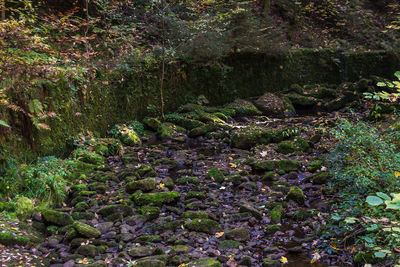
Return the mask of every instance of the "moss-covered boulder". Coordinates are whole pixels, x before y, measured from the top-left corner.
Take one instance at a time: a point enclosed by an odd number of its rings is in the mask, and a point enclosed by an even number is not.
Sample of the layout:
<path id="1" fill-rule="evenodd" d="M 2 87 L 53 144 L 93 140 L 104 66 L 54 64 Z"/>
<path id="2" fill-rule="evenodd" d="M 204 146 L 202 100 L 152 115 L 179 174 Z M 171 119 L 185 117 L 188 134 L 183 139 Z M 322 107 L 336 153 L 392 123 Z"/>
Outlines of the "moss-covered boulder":
<path id="1" fill-rule="evenodd" d="M 151 206 L 144 206 L 139 209 L 140 213 L 145 216 L 150 220 L 158 218 L 158 217 L 160 213 L 160 209 L 159 207 Z"/>
<path id="2" fill-rule="evenodd" d="M 143 124 L 149 129 L 155 131 L 157 131 L 161 124 L 161 121 L 158 119 L 157 118 L 145 117 L 143 120 Z"/>
<path id="3" fill-rule="evenodd" d="M 278 231 L 280 231 L 280 226 L 275 224 L 268 226 L 265 230 L 266 233 L 268 234 L 272 234 Z"/>
<path id="4" fill-rule="evenodd" d="M 176 180 L 176 182 L 177 184 L 182 185 L 195 184 L 199 184 L 200 182 L 199 178 L 197 177 L 183 177 Z"/>
<path id="5" fill-rule="evenodd" d="M 35 209 L 34 204 L 32 200 L 26 197 L 19 197 L 16 201 L 15 205 L 16 209 L 16 213 L 17 215 L 20 220 L 25 220 L 29 218 L 33 215 Z"/>
<path id="6" fill-rule="evenodd" d="M 157 175 L 157 173 L 152 166 L 148 165 L 142 165 L 138 167 L 134 170 L 134 171 L 132 175 L 133 176 L 137 178 L 153 177 Z"/>
<path id="7" fill-rule="evenodd" d="M 207 124 L 205 125 L 191 129 L 188 134 L 189 137 L 193 138 L 205 135 L 210 132 L 214 131 L 219 128 L 214 124 Z"/>
<path id="8" fill-rule="evenodd" d="M 274 140 L 275 132 L 256 126 L 249 126 L 247 127 L 238 129 L 234 131 L 231 136 L 231 146 L 237 148 L 244 149 L 248 149 L 258 144 L 268 144 Z"/>
<path id="9" fill-rule="evenodd" d="M 190 191 L 185 195 L 185 199 L 194 199 L 192 198 L 199 199 L 205 199 L 206 197 L 205 193 L 203 192 L 194 191 Z"/>
<path id="10" fill-rule="evenodd" d="M 244 213 L 248 212 L 249 213 L 254 217 L 260 220 L 262 219 L 263 215 L 263 213 L 251 204 L 247 202 L 242 202 L 239 207 L 239 212 Z"/>
<path id="11" fill-rule="evenodd" d="M 83 236 L 89 238 L 96 238 L 100 236 L 101 234 L 101 232 L 95 228 L 91 226 L 78 221 L 73 222 L 73 226 L 78 233 Z"/>
<path id="12" fill-rule="evenodd" d="M 144 257 L 149 256 L 150 256 L 153 254 L 154 250 L 152 247 L 144 246 L 139 246 L 131 249 L 128 253 L 131 257 L 136 258 Z"/>
<path id="13" fill-rule="evenodd" d="M 68 225 L 73 224 L 73 220 L 71 216 L 62 212 L 57 211 L 53 210 L 46 210 L 42 212 L 42 216 L 45 223 L 49 225 L 65 226 Z"/>
<path id="14" fill-rule="evenodd" d="M 222 267 L 222 265 L 218 260 L 211 258 L 204 258 L 200 259 L 193 261 L 190 262 L 185 265 L 187 267 Z"/>
<path id="15" fill-rule="evenodd" d="M 225 235 L 227 239 L 232 240 L 238 241 L 240 242 L 247 241 L 249 237 L 249 233 L 247 229 L 241 228 L 236 228 L 234 229 L 233 229 L 225 231 Z"/>
<path id="16" fill-rule="evenodd" d="M 171 123 L 165 122 L 166 123 L 162 123 L 158 129 L 157 132 L 158 137 L 162 139 L 170 139 L 177 135 L 178 132 L 182 132 L 183 130 L 183 129 Z"/>
<path id="17" fill-rule="evenodd" d="M 135 261 L 134 264 L 135 267 L 164 267 L 166 264 L 168 257 L 167 255 L 160 255 L 156 256 L 152 256 L 141 258 Z"/>
<path id="18" fill-rule="evenodd" d="M 306 221 L 310 216 L 310 214 L 305 210 L 301 209 L 299 210 L 298 210 L 294 213 L 293 218 L 297 221 Z"/>
<path id="19" fill-rule="evenodd" d="M 85 163 L 87 163 L 95 165 L 103 165 L 105 160 L 104 157 L 94 152 L 89 151 L 82 149 L 77 149 L 72 152 L 72 157 Z"/>
<path id="20" fill-rule="evenodd" d="M 225 178 L 224 174 L 218 168 L 212 167 L 208 172 L 205 177 L 207 179 L 214 181 L 218 183 L 220 183 L 224 182 Z"/>
<path id="21" fill-rule="evenodd" d="M 284 159 L 282 160 L 276 160 L 260 161 L 256 161 L 258 162 L 252 161 L 248 162 L 248 163 L 254 170 L 265 171 L 274 171 L 272 170 L 280 171 L 284 173 L 287 173 L 292 171 L 296 171 L 300 169 L 302 165 L 302 163 L 298 161 Z"/>
<path id="22" fill-rule="evenodd" d="M 315 174 L 310 177 L 311 182 L 314 184 L 320 185 L 325 184 L 328 182 L 331 176 L 330 176 L 329 172 L 320 172 Z"/>
<path id="23" fill-rule="evenodd" d="M 147 192 L 153 190 L 156 188 L 156 183 L 154 178 L 146 178 L 144 179 L 127 183 L 125 187 L 127 193 L 133 193 L 137 190 L 142 190 L 140 191 Z"/>
<path id="24" fill-rule="evenodd" d="M 180 194 L 178 192 L 172 191 L 170 192 L 146 193 L 144 194 L 140 193 L 136 193 L 132 195 L 132 199 L 135 204 L 139 206 L 148 205 L 153 205 L 158 206 L 175 202 L 180 198 Z"/>
<path id="25" fill-rule="evenodd" d="M 222 228 L 221 227 L 219 223 L 213 220 L 209 219 L 195 219 L 191 221 L 186 223 L 185 226 L 188 229 L 192 231 L 201 232 L 210 234 L 214 233 L 218 230 Z"/>
<path id="26" fill-rule="evenodd" d="M 292 94 L 287 94 L 286 96 L 292 103 L 295 107 L 295 108 L 299 107 L 300 108 L 309 108 L 313 107 L 318 104 L 318 99 L 314 98 L 315 97 L 302 95 L 295 93 L 290 93 Z"/>
<path id="27" fill-rule="evenodd" d="M 321 169 L 322 165 L 323 165 L 323 161 L 318 159 L 311 161 L 310 163 L 307 167 L 307 170 L 311 172 L 314 172 L 320 169 Z"/>
<path id="28" fill-rule="evenodd" d="M 123 144 L 131 146 L 137 145 L 141 143 L 141 140 L 138 134 L 132 125 L 124 124 L 117 124 L 110 130 L 110 134 L 111 134 L 116 138 L 120 139 Z M 141 125 L 141 129 L 143 130 L 143 125 L 139 124 Z"/>
<path id="29" fill-rule="evenodd" d="M 225 107 L 231 109 L 233 109 L 235 112 L 235 116 L 254 116 L 263 114 L 257 109 L 257 108 L 254 104 L 249 101 L 239 99 L 237 100 L 236 100 L 232 103 L 226 105 Z"/>
<path id="30" fill-rule="evenodd" d="M 284 102 L 279 97 L 272 93 L 265 93 L 265 94 L 259 97 L 255 102 L 256 107 L 264 113 L 262 114 L 269 115 L 283 115 L 283 114 L 285 110 Z"/>
<path id="31" fill-rule="evenodd" d="M 152 243 L 161 242 L 162 240 L 162 238 L 158 235 L 142 235 L 138 237 L 135 240 L 136 243 L 144 244 L 147 243 Z"/>
<path id="32" fill-rule="evenodd" d="M 204 126 L 206 125 L 202 122 L 194 119 L 189 118 L 182 114 L 176 113 L 173 113 L 165 115 L 165 120 L 170 123 L 177 125 L 184 128 L 188 130 L 191 130 L 200 127 Z"/>
<path id="33" fill-rule="evenodd" d="M 300 187 L 296 186 L 292 186 L 289 191 L 287 195 L 286 194 L 286 199 L 288 200 L 292 200 L 298 203 L 299 204 L 303 204 L 305 200 L 305 196 L 302 189 Z"/>

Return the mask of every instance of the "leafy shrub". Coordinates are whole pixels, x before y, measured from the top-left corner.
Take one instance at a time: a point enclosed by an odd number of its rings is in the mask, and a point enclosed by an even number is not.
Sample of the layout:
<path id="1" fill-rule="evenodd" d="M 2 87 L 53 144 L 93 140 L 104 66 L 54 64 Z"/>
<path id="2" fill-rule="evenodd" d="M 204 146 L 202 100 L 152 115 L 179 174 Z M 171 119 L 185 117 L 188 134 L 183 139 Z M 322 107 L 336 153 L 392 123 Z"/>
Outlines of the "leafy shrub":
<path id="1" fill-rule="evenodd" d="M 396 147 L 392 142 L 393 136 L 382 133 L 379 133 L 377 129 L 363 122 L 352 123 L 344 119 L 338 124 L 338 129 L 333 132 L 334 135 L 339 141 L 329 157 L 331 164 L 331 173 L 333 178 L 332 182 L 335 187 L 339 187 L 341 191 L 347 193 L 366 194 L 377 190 L 382 191 L 389 192 L 394 189 L 397 184 L 397 180 L 394 173 L 400 169 L 400 154 L 397 153 Z"/>

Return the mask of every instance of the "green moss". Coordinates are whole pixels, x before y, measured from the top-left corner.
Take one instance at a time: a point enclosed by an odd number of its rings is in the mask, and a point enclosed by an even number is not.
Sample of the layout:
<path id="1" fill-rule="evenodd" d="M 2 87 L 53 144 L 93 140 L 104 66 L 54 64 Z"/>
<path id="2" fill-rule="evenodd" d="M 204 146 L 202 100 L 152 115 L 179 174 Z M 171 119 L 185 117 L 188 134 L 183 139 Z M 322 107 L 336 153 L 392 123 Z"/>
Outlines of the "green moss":
<path id="1" fill-rule="evenodd" d="M 157 175 L 157 173 L 152 166 L 148 165 L 142 165 L 140 166 L 134 170 L 133 175 L 134 176 L 138 178 L 151 177 L 153 177 Z"/>
<path id="2" fill-rule="evenodd" d="M 104 217 L 105 216 L 112 214 L 117 213 L 119 209 L 118 210 L 118 205 L 109 205 L 105 206 L 101 208 L 97 211 L 97 213 Z"/>
<path id="3" fill-rule="evenodd" d="M 8 246 L 18 245 L 22 246 L 26 245 L 29 241 L 29 238 L 25 236 L 16 235 L 11 232 L 0 232 L 0 244 L 2 244 Z"/>
<path id="4" fill-rule="evenodd" d="M 266 182 L 271 181 L 272 181 L 278 176 L 274 173 L 276 172 L 270 171 L 269 171 L 265 173 L 262 179 L 262 180 Z"/>
<path id="5" fill-rule="evenodd" d="M 320 160 L 316 159 L 318 160 L 313 160 L 307 167 L 308 171 L 313 172 L 317 171 L 317 170 L 321 169 L 323 163 L 322 160 Z"/>
<path id="6" fill-rule="evenodd" d="M 163 139 L 170 139 L 174 137 L 178 132 L 178 131 L 182 131 L 175 125 L 167 122 L 168 123 L 162 123 L 158 129 L 157 133 L 160 138 Z"/>
<path id="7" fill-rule="evenodd" d="M 291 141 L 284 141 L 280 143 L 279 143 L 277 148 L 277 152 L 285 154 L 287 154 L 295 152 L 297 148 L 295 144 Z"/>
<path id="8" fill-rule="evenodd" d="M 88 238 L 96 238 L 100 236 L 101 234 L 101 232 L 95 228 L 91 226 L 78 221 L 75 221 L 73 225 L 73 226 L 75 229 L 79 234 Z"/>
<path id="9" fill-rule="evenodd" d="M 220 183 L 224 182 L 225 178 L 224 174 L 218 168 L 212 167 L 208 172 L 205 177 L 207 179 L 214 181 L 218 183 Z"/>
<path id="10" fill-rule="evenodd" d="M 222 264 L 217 260 L 210 258 L 204 258 L 200 259 L 193 261 L 190 262 L 185 265 L 187 267 L 222 267 Z"/>
<path id="11" fill-rule="evenodd" d="M 374 252 L 358 252 L 354 257 L 354 263 L 361 264 L 376 264 L 382 260 L 374 256 Z"/>
<path id="12" fill-rule="evenodd" d="M 33 201 L 26 197 L 19 197 L 16 201 L 15 205 L 16 207 L 16 213 L 19 219 L 21 220 L 25 220 L 29 218 L 33 215 L 35 209 Z"/>
<path id="13" fill-rule="evenodd" d="M 233 133 L 231 137 L 231 146 L 236 147 L 234 148 L 248 149 L 258 144 L 267 144 L 271 142 L 272 142 L 273 138 L 274 132 L 265 129 L 257 126 L 247 126 L 249 127 L 242 128 L 235 131 Z"/>
<path id="14" fill-rule="evenodd" d="M 97 247 L 91 244 L 87 244 L 89 245 L 82 245 L 78 248 L 77 253 L 82 255 L 85 256 L 93 258 L 98 255 L 98 251 Z"/>
<path id="15" fill-rule="evenodd" d="M 278 210 L 271 210 L 270 213 L 271 221 L 275 223 L 277 223 L 281 222 L 281 218 L 282 216 L 281 212 Z"/>
<path id="16" fill-rule="evenodd" d="M 211 234 L 217 231 L 217 230 L 221 229 L 221 227 L 218 222 L 215 221 L 210 219 L 195 219 L 185 224 L 185 227 L 191 231 L 202 232 L 206 233 Z"/>
<path id="17" fill-rule="evenodd" d="M 88 151 L 83 149 L 76 149 L 78 150 L 74 150 L 72 154 L 72 157 L 77 159 L 85 163 L 93 164 L 96 165 L 100 165 L 104 164 L 104 157 L 93 152 Z"/>
<path id="18" fill-rule="evenodd" d="M 306 221 L 309 216 L 310 216 L 308 212 L 305 210 L 299 209 L 301 210 L 298 210 L 294 213 L 293 218 L 297 221 Z"/>
<path id="19" fill-rule="evenodd" d="M 199 178 L 195 177 L 183 177 L 178 179 L 177 178 L 176 183 L 181 185 L 194 184 L 199 184 L 200 182 Z"/>
<path id="20" fill-rule="evenodd" d="M 159 235 L 142 235 L 138 237 L 137 237 L 134 242 L 137 243 L 145 244 L 146 243 L 155 243 L 163 241 Z"/>
<path id="21" fill-rule="evenodd" d="M 284 159 L 282 160 L 274 160 L 264 161 L 252 162 L 248 162 L 252 167 L 254 170 L 271 171 L 275 170 L 279 171 L 286 172 L 296 171 L 301 168 L 301 162 L 290 160 Z"/>
<path id="22" fill-rule="evenodd" d="M 65 226 L 73 223 L 73 220 L 71 216 L 67 214 L 53 210 L 45 210 L 42 212 L 42 216 L 45 222 L 48 224 L 52 225 Z"/>
<path id="23" fill-rule="evenodd" d="M 304 96 L 296 93 L 293 93 L 286 95 L 291 102 L 295 107 L 312 107 L 316 105 L 317 105 L 318 101 L 316 98 L 309 96 Z"/>
<path id="24" fill-rule="evenodd" d="M 226 240 L 222 241 L 219 245 L 219 248 L 225 249 L 238 248 L 243 245 L 240 242 L 232 240 Z"/>
<path id="25" fill-rule="evenodd" d="M 273 225 L 271 225 L 266 228 L 265 232 L 268 234 L 273 234 L 278 231 L 280 231 L 280 226 L 279 226 L 275 224 Z"/>
<path id="26" fill-rule="evenodd" d="M 206 125 L 194 128 L 193 129 L 189 131 L 188 136 L 192 138 L 205 135 L 210 132 L 214 131 L 218 128 L 216 125 L 212 124 L 206 124 Z"/>
<path id="27" fill-rule="evenodd" d="M 319 172 L 321 173 L 314 174 L 311 178 L 312 183 L 320 185 L 322 184 L 326 184 L 330 178 L 330 176 L 329 172 Z"/>
<path id="28" fill-rule="evenodd" d="M 146 216 L 150 220 L 158 218 L 160 213 L 160 209 L 159 207 L 149 206 L 144 206 L 146 207 L 141 207 L 139 210 L 142 215 Z"/>
<path id="29" fill-rule="evenodd" d="M 287 195 L 286 194 L 286 199 L 288 200 L 292 200 L 298 203 L 299 204 L 303 204 L 305 200 L 305 196 L 301 188 L 297 186 L 292 186 L 289 191 Z"/>
<path id="30" fill-rule="evenodd" d="M 142 206 L 143 205 L 157 205 L 155 206 L 172 203 L 176 201 L 180 198 L 180 194 L 178 192 L 172 191 L 171 192 L 167 192 L 149 193 L 146 194 L 136 193 L 132 195 L 132 199 L 136 205 Z"/>
<path id="31" fill-rule="evenodd" d="M 254 104 L 248 101 L 240 99 L 236 100 L 234 102 L 227 105 L 225 106 L 228 108 L 235 110 L 235 116 L 252 116 L 261 115 L 262 113 L 258 110 Z"/>
<path id="32" fill-rule="evenodd" d="M 154 131 L 158 131 L 157 130 L 160 126 L 161 125 L 161 121 L 159 120 L 160 119 L 147 117 L 143 119 L 143 122 L 146 127 Z"/>
<path id="33" fill-rule="evenodd" d="M 170 123 L 180 126 L 188 130 L 192 130 L 192 129 L 204 126 L 206 125 L 203 122 L 196 120 L 188 118 L 182 114 L 174 113 L 172 113 L 170 114 L 165 115 L 165 120 Z"/>
<path id="34" fill-rule="evenodd" d="M 190 191 L 186 194 L 185 198 L 188 199 L 194 198 L 199 199 L 205 199 L 206 197 L 205 193 L 201 192 L 194 191 Z"/>
<path id="35" fill-rule="evenodd" d="M 126 184 L 125 188 L 127 193 L 132 193 L 136 191 L 136 190 L 140 190 L 144 192 L 147 192 L 155 189 L 156 187 L 155 179 L 153 178 L 147 178 L 140 180 L 131 182 Z"/>

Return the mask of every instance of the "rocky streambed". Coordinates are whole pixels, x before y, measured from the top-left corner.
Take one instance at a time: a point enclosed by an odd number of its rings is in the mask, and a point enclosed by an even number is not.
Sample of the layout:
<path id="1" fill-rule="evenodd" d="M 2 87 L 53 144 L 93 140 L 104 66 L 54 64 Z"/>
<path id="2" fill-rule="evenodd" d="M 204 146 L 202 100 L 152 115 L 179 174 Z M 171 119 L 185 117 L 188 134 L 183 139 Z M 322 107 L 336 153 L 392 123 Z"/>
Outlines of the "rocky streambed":
<path id="1" fill-rule="evenodd" d="M 45 239 L 38 241 L 38 246 L 27 247 L 27 242 L 16 241 L 23 236 L 12 237 L 14 248 L 2 247 L 3 253 L 0 260 L 7 265 L 38 266 L 42 265 L 61 266 L 273 266 L 329 266 L 318 262 L 322 261 L 329 264 L 342 264 L 337 255 L 330 255 L 317 249 L 324 241 L 319 239 L 317 233 L 326 223 L 325 216 L 329 214 L 329 191 L 326 185 L 329 176 L 323 160 L 333 143 L 324 132 L 333 125 L 338 114 L 326 112 L 300 116 L 290 113 L 290 100 L 269 97 L 257 101 L 265 114 L 277 109 L 282 116 L 266 116 L 248 101 L 239 101 L 219 109 L 209 108 L 193 104 L 182 107 L 179 113 L 168 115 L 164 124 L 154 118 L 144 119 L 144 125 L 157 133 L 148 132 L 141 142 L 139 138 L 128 134 L 122 155 L 107 157 L 105 163 L 98 164 L 89 175 L 82 174 L 68 190 L 69 195 L 64 208 L 43 211 L 32 216 L 31 226 L 45 235 Z M 82 156 L 81 161 L 93 164 L 93 159 Z M 304 99 L 303 107 L 310 104 Z M 241 113 L 235 117 L 231 112 Z"/>

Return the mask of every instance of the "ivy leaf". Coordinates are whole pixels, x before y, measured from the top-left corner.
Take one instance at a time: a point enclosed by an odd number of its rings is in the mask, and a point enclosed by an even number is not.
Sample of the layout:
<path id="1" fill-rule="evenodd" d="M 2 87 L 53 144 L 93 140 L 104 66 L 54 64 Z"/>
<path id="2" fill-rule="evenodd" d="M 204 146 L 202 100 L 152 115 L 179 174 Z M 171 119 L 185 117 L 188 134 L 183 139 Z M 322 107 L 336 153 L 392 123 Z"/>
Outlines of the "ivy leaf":
<path id="1" fill-rule="evenodd" d="M 377 258 L 385 258 L 386 256 L 387 255 L 383 252 L 380 251 L 376 252 L 375 251 L 374 256 Z"/>
<path id="2" fill-rule="evenodd" d="M 382 204 L 383 204 L 383 200 L 379 197 L 375 196 L 368 196 L 366 199 L 366 201 L 369 205 L 374 206 L 378 206 Z"/>
<path id="3" fill-rule="evenodd" d="M 381 198 L 385 200 L 389 200 L 390 202 L 391 198 L 386 194 L 381 192 L 377 192 L 376 195 Z M 400 177 L 400 172 L 396 171 L 395 172 L 396 179 L 399 175 Z"/>
<path id="4" fill-rule="evenodd" d="M 400 71 L 396 71 L 398 72 L 395 72 L 394 76 L 395 74 L 395 78 L 396 76 L 399 80 L 400 78 Z"/>
<path id="5" fill-rule="evenodd" d="M 382 87 L 386 87 L 386 83 L 382 82 L 378 82 L 377 85 L 377 86 Z"/>

